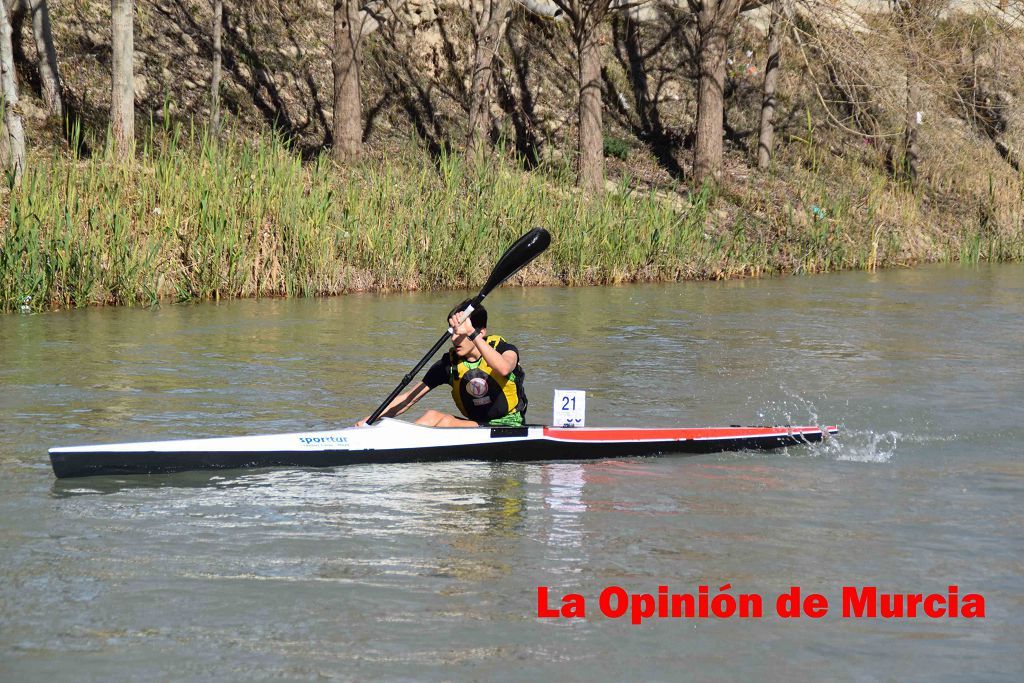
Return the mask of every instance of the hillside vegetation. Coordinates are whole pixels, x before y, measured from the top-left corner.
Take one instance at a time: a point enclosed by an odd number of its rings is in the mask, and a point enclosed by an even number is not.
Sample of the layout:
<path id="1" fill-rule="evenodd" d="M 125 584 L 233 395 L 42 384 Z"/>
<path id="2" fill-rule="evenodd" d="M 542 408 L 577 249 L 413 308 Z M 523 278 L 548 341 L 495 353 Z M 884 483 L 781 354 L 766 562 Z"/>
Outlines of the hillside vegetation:
<path id="1" fill-rule="evenodd" d="M 885 267 L 933 261 L 1024 259 L 1024 77 L 1018 67 L 1024 36 L 1012 11 L 935 4 L 913 25 L 845 3 L 792 3 L 783 22 L 774 147 L 769 166 L 758 170 L 758 138 L 766 60 L 766 6 L 742 16 L 729 33 L 724 91 L 724 153 L 718 178 L 695 180 L 693 158 L 698 112 L 699 32 L 687 7 L 659 3 L 654 14 L 609 13 L 595 29 L 603 58 L 600 75 L 605 183 L 598 191 L 576 188 L 579 85 L 573 36 L 565 20 L 550 19 L 514 3 L 495 58 L 485 154 L 467 153 L 474 53 L 472 12 L 454 3 L 407 2 L 362 45 L 362 159 L 340 165 L 333 160 L 332 4 L 324 2 L 224 3 L 221 131 L 210 133 L 211 8 L 204 0 L 137 0 L 134 43 L 136 147 L 129 161 L 110 153 L 110 3 L 90 0 L 49 0 L 67 117 L 51 116 L 44 105 L 30 21 L 15 27 L 15 59 L 28 152 L 21 183 L 9 182 L 0 195 L 0 309 L 49 308 L 232 296 L 321 295 L 357 290 L 463 287 L 477 283 L 499 249 L 535 223 L 549 227 L 555 238 L 551 252 L 519 277 L 524 284 L 592 284 Z"/>

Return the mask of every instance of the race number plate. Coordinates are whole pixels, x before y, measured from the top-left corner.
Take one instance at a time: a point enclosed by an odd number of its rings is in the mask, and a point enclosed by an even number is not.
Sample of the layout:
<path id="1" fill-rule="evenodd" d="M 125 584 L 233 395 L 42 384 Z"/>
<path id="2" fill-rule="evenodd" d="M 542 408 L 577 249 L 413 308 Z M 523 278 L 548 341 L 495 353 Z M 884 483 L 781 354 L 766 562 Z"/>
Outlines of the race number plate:
<path id="1" fill-rule="evenodd" d="M 555 389 L 554 394 L 554 400 L 552 425 L 556 427 L 583 427 L 585 423 L 586 399 L 586 392 L 579 390 L 569 390 Z"/>

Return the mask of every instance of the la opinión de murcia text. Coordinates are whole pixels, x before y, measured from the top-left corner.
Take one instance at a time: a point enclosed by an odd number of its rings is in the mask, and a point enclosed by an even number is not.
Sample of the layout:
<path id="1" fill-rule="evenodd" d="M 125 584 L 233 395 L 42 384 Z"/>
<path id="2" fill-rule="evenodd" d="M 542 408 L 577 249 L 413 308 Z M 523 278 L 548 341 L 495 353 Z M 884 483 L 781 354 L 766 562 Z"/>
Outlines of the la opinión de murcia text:
<path id="1" fill-rule="evenodd" d="M 597 614 L 610 619 L 628 619 L 630 623 L 637 625 L 651 619 L 760 619 L 765 617 L 765 597 L 756 593 L 733 593 L 731 584 L 724 584 L 715 590 L 706 585 L 700 585 L 695 593 L 675 593 L 662 584 L 655 593 L 634 593 L 614 584 L 605 588 L 598 593 Z M 875 586 L 843 586 L 838 595 L 842 618 L 853 619 L 925 619 L 985 618 L 985 597 L 978 593 L 961 593 L 957 585 L 949 585 L 944 592 L 926 593 L 883 592 Z M 787 591 L 769 597 L 769 607 L 779 619 L 821 619 L 830 613 L 833 603 L 822 593 L 806 592 L 799 586 L 791 586 Z M 537 586 L 537 617 L 544 619 L 584 619 L 593 614 L 593 608 L 582 593 L 565 593 L 559 596 L 553 595 L 549 586 Z"/>

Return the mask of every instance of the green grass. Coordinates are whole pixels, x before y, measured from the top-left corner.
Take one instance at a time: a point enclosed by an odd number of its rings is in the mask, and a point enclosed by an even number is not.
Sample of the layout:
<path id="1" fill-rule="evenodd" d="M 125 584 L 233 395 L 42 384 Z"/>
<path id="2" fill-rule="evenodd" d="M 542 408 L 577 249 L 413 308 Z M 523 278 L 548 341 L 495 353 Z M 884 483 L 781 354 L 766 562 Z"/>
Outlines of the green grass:
<path id="1" fill-rule="evenodd" d="M 314 296 L 366 290 L 461 288 L 479 285 L 502 250 L 531 226 L 545 226 L 553 234 L 552 248 L 518 277 L 520 283 L 584 285 L 689 278 L 722 278 L 778 272 L 810 272 L 895 265 L 921 253 L 923 259 L 1021 259 L 1024 235 L 997 226 L 1014 223 L 994 189 L 972 222 L 944 232 L 921 228 L 916 197 L 852 168 L 820 169 L 827 162 L 810 144 L 811 164 L 796 192 L 778 193 L 776 187 L 700 191 L 685 197 L 631 191 L 625 179 L 616 190 L 592 198 L 574 189 L 570 173 L 525 172 L 501 155 L 475 165 L 454 154 L 432 160 L 414 144 L 387 158 L 340 169 L 324 157 L 305 164 L 279 139 L 230 136 L 215 144 L 201 130 L 151 126 L 133 163 L 123 164 L 104 156 L 82 159 L 60 154 L 31 157 L 22 185 L 5 194 L 0 250 L 0 310 L 15 311 L 28 296 L 34 309 L 260 296 Z"/>
<path id="2" fill-rule="evenodd" d="M 268 137 L 249 142 L 233 136 L 215 144 L 197 129 L 150 128 L 133 163 L 122 164 L 110 158 L 33 157 L 22 185 L 7 196 L 6 223 L 0 236 L 0 308 L 11 312 L 28 296 L 34 309 L 54 309 L 100 304 L 129 304 L 245 296 L 311 296 L 367 289 L 455 288 L 479 284 L 501 250 L 533 225 L 544 225 L 555 237 L 553 249 L 523 275 L 524 281 L 581 284 L 678 277 L 686 271 L 688 259 L 699 258 L 706 207 L 701 197 L 681 211 L 656 198 L 623 192 L 592 199 L 577 192 L 566 180 L 525 173 L 508 162 L 470 164 L 455 155 L 433 161 L 412 145 L 396 157 L 339 170 L 325 157 L 304 165 L 280 139 Z"/>

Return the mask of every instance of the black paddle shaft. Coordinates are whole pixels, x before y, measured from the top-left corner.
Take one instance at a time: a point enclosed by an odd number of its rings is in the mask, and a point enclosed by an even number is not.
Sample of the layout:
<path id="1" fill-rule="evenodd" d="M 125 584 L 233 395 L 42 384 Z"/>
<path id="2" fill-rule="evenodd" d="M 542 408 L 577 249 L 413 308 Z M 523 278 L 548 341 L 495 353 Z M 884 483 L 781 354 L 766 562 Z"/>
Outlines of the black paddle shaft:
<path id="1" fill-rule="evenodd" d="M 445 332 L 439 339 L 432 348 L 417 364 L 410 372 L 405 375 L 400 383 L 366 421 L 367 424 L 372 424 L 379 419 L 380 415 L 389 407 L 391 403 L 412 380 L 426 364 L 450 338 L 450 332 Z"/>
<path id="2" fill-rule="evenodd" d="M 487 295 L 506 280 L 524 267 L 546 249 L 550 243 L 550 234 L 543 228 L 534 228 L 520 238 L 506 250 L 493 269 L 486 283 L 477 296 L 473 298 L 467 310 L 472 310 L 479 306 Z M 400 383 L 366 421 L 368 425 L 376 422 L 391 403 L 412 380 L 426 364 L 449 339 L 452 332 L 451 328 L 439 338 L 431 349 L 403 379 Z"/>

